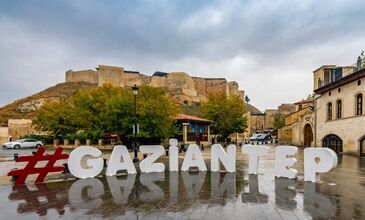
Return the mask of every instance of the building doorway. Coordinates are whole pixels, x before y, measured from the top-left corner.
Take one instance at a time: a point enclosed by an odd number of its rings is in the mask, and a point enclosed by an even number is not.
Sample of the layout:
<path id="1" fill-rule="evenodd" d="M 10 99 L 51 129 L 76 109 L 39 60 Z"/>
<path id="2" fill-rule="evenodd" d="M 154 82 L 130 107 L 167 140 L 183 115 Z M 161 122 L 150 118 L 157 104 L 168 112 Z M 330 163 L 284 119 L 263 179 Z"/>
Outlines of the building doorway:
<path id="1" fill-rule="evenodd" d="M 313 132 L 311 126 L 308 124 L 306 124 L 304 130 L 304 146 L 309 147 L 310 147 L 313 140 Z"/>
<path id="2" fill-rule="evenodd" d="M 325 137 L 322 142 L 323 147 L 326 147 L 331 149 L 337 153 L 338 154 L 343 152 L 343 142 L 341 138 L 336 135 L 332 134 L 330 134 Z"/>
<path id="3" fill-rule="evenodd" d="M 360 141 L 360 156 L 365 156 L 365 135 Z"/>

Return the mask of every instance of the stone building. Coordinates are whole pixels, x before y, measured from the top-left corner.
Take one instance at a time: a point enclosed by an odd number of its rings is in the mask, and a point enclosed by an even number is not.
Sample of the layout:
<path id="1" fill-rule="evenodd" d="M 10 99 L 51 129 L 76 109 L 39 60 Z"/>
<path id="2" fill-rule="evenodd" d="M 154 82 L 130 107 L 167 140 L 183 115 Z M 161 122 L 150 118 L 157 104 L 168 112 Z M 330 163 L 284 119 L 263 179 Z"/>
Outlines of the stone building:
<path id="1" fill-rule="evenodd" d="M 114 86 L 127 87 L 131 87 L 134 85 L 143 85 L 141 84 L 149 85 L 153 87 L 163 87 L 167 89 L 170 96 L 181 104 L 188 104 L 195 103 L 204 101 L 208 92 L 220 92 L 225 94 L 228 96 L 234 94 L 242 95 L 242 99 L 245 95 L 245 91 L 239 89 L 237 82 L 227 82 L 227 80 L 223 78 L 209 78 L 193 77 L 184 72 L 173 72 L 169 73 L 161 72 L 155 72 L 151 77 L 135 71 L 128 71 L 121 67 L 100 65 L 94 70 L 93 69 L 77 71 L 70 70 L 66 72 L 66 82 L 86 82 L 96 84 L 100 86 L 107 83 Z"/>
<path id="2" fill-rule="evenodd" d="M 9 141 L 9 131 L 8 127 L 0 127 L 0 144 L 4 143 Z"/>
<path id="3" fill-rule="evenodd" d="M 314 94 L 315 92 L 314 105 L 315 110 L 314 145 L 317 146 L 328 147 L 334 150 L 338 153 L 344 153 L 358 155 L 365 155 L 365 106 L 364 102 L 365 90 L 365 70 L 363 66 L 365 59 L 359 57 L 357 66 L 350 66 L 340 67 L 333 65 L 326 65 L 319 68 L 314 71 Z"/>
<path id="4" fill-rule="evenodd" d="M 297 102 L 294 104 L 296 108 L 295 111 L 285 116 L 285 126 L 278 131 L 278 138 L 280 143 L 283 144 L 299 146 L 314 146 L 314 138 L 313 129 L 314 125 L 313 118 L 314 113 L 313 112 L 313 98 L 308 99 Z"/>
<path id="5" fill-rule="evenodd" d="M 267 109 L 263 112 L 259 111 L 259 110 L 251 112 L 250 118 L 251 130 L 251 134 L 264 132 L 270 130 L 274 130 L 276 129 L 274 125 L 275 117 L 279 114 L 286 115 L 291 113 L 295 111 L 295 105 L 293 104 L 289 104 L 285 103 L 280 105 L 277 109 Z"/>
<path id="6" fill-rule="evenodd" d="M 9 119 L 7 125 L 5 126 L 0 127 L 0 143 L 8 142 L 11 137 L 14 140 L 18 139 L 24 136 L 31 134 L 40 134 L 40 132 L 36 131 L 32 125 L 32 121 L 28 119 Z"/>
<path id="7" fill-rule="evenodd" d="M 365 90 L 365 57 L 363 52 L 354 66 L 347 66 L 325 65 L 313 71 L 314 98 L 309 100 L 304 100 L 296 103 L 297 111 L 285 117 L 285 127 L 280 130 L 280 137 L 282 142 L 299 146 L 314 146 L 327 147 L 332 149 L 339 154 L 348 154 L 365 156 L 365 106 L 364 102 Z"/>

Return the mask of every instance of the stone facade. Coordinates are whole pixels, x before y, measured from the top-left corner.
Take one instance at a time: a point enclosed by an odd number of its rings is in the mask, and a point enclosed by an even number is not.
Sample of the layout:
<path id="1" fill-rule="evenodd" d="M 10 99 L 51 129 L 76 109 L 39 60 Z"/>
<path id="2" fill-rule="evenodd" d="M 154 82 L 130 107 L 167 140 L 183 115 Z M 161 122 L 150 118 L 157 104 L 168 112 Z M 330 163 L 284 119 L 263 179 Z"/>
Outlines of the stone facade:
<path id="1" fill-rule="evenodd" d="M 13 139 L 14 140 L 26 135 L 32 134 L 36 134 L 40 133 L 38 132 L 34 129 L 32 125 L 32 121 L 28 119 L 9 119 L 8 122 L 8 133 L 9 137 L 12 137 Z"/>
<path id="2" fill-rule="evenodd" d="M 9 131 L 8 127 L 0 127 L 0 144 L 7 142 L 8 142 L 9 138 Z"/>
<path id="3" fill-rule="evenodd" d="M 274 124 L 275 116 L 280 112 L 276 109 L 267 109 L 265 110 L 264 123 L 264 128 L 267 129 L 274 129 Z"/>
<path id="4" fill-rule="evenodd" d="M 277 109 L 266 109 L 264 113 L 263 113 L 259 111 L 253 112 L 252 111 L 250 116 L 251 134 L 264 132 L 268 130 L 275 130 L 274 122 L 275 118 L 278 114 L 286 115 L 296 111 L 295 106 L 294 104 L 289 104 L 285 103 L 280 105 Z"/>
<path id="5" fill-rule="evenodd" d="M 151 77 L 134 71 L 127 71 L 122 67 L 117 67 L 100 65 L 94 70 L 86 70 L 76 71 L 70 70 L 66 72 L 66 82 L 86 82 L 96 84 L 101 87 L 104 84 L 110 84 L 114 86 L 127 87 L 131 87 L 134 85 L 149 85 L 155 87 L 163 87 L 167 89 L 172 97 L 180 103 L 189 104 L 204 101 L 208 92 L 222 92 L 228 96 L 231 94 L 238 94 L 244 97 L 245 93 L 241 90 L 236 82 L 227 82 L 227 80 L 223 78 L 210 78 L 192 77 L 184 72 L 170 72 L 172 73 L 156 72 Z"/>
<path id="6" fill-rule="evenodd" d="M 265 130 L 264 123 L 265 125 L 265 114 L 263 113 L 253 113 L 255 114 L 251 114 L 250 119 L 251 134 L 261 132 Z"/>
<path id="7" fill-rule="evenodd" d="M 305 100 L 294 104 L 296 105 L 296 111 L 292 113 L 285 116 L 285 126 L 278 131 L 278 139 L 281 144 L 300 146 L 314 146 L 313 130 L 314 124 L 314 114 L 312 109 L 313 105 L 312 106 L 313 100 Z"/>
<path id="8" fill-rule="evenodd" d="M 322 83 L 316 83 L 316 81 L 320 82 L 321 78 L 325 76 L 328 71 L 335 68 L 343 68 L 341 67 L 331 67 L 325 66 L 314 71 L 315 112 L 316 112 L 315 144 L 319 146 L 335 148 L 338 153 L 344 153 L 358 155 L 365 153 L 365 143 L 364 139 L 365 135 L 365 105 L 364 101 L 365 93 L 365 69 L 360 69 L 351 73 L 347 72 L 337 78 L 330 78 L 330 81 Z M 351 70 L 355 70 L 354 66 Z M 361 111 L 357 110 L 361 107 Z"/>
<path id="9" fill-rule="evenodd" d="M 285 144 L 290 144 L 298 146 L 312 146 L 327 147 L 333 149 L 336 153 L 340 153 L 365 156 L 365 105 L 364 101 L 365 93 L 365 57 L 363 56 L 358 58 L 357 66 L 347 66 L 325 65 L 313 71 L 313 75 L 314 97 L 308 100 L 303 100 L 297 103 L 295 103 L 297 107 L 295 112 L 286 116 L 285 121 L 285 126 L 279 132 L 280 141 Z"/>

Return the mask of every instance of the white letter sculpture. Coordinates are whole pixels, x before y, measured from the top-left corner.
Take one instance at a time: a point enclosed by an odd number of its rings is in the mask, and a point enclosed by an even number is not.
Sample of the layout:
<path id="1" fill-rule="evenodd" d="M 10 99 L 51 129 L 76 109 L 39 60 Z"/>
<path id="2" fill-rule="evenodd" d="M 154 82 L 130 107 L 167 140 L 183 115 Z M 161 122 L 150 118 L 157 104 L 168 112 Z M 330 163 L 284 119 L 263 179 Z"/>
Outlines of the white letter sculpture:
<path id="1" fill-rule="evenodd" d="M 84 169 L 81 165 L 81 160 L 84 156 L 89 155 L 93 156 L 94 157 L 98 157 L 102 155 L 102 152 L 98 149 L 93 147 L 87 146 L 80 146 L 72 151 L 69 156 L 68 162 L 68 166 L 71 174 L 76 177 L 82 179 L 88 178 L 92 178 L 98 175 L 99 175 L 103 168 L 103 159 L 101 158 L 87 159 L 86 163 L 89 168 Z"/>
<path id="2" fill-rule="evenodd" d="M 169 142 L 170 145 L 169 150 L 169 171 L 178 171 L 178 149 L 177 144 L 178 146 L 178 140 L 176 139 L 170 139 Z"/>
<path id="3" fill-rule="evenodd" d="M 136 173 L 136 169 L 131 159 L 127 149 L 126 146 L 122 145 L 118 145 L 114 147 L 107 166 L 106 174 L 107 176 L 111 176 L 116 175 L 117 171 L 122 170 L 127 170 L 128 173 L 132 174 Z M 120 162 L 122 158 L 123 162 Z"/>
<path id="4" fill-rule="evenodd" d="M 206 171 L 207 169 L 207 168 L 202 155 L 197 144 L 190 144 L 186 153 L 181 169 L 183 171 L 188 171 L 190 167 L 198 167 L 200 171 Z M 195 156 L 195 160 L 194 158 Z"/>
<path id="5" fill-rule="evenodd" d="M 258 167 L 259 156 L 262 156 L 267 154 L 269 150 L 269 147 L 265 146 L 264 146 L 245 145 L 242 148 L 242 152 L 248 154 L 249 156 L 249 174 L 253 174 L 257 175 Z"/>
<path id="6" fill-rule="evenodd" d="M 165 166 L 163 163 L 154 163 L 164 152 L 165 151 L 163 146 L 159 145 L 144 145 L 140 146 L 140 152 L 143 154 L 152 153 L 151 155 L 141 161 L 139 165 L 140 167 L 141 172 L 147 173 L 154 172 L 164 172 Z"/>
<path id="7" fill-rule="evenodd" d="M 310 147 L 312 148 L 308 148 L 304 149 L 304 180 L 307 181 L 316 182 L 320 180 L 319 172 L 320 173 L 322 173 L 327 172 L 336 167 L 338 159 L 336 153 L 332 150 L 328 148 L 316 148 Z"/>
<path id="8" fill-rule="evenodd" d="M 297 170 L 290 167 L 294 165 L 297 161 L 297 159 L 293 157 L 287 157 L 289 156 L 293 156 L 298 152 L 298 148 L 293 146 L 277 146 L 275 150 L 275 168 L 276 176 L 279 177 L 285 177 L 291 179 L 295 179 L 297 176 Z"/>
<path id="9" fill-rule="evenodd" d="M 223 147 L 219 144 L 213 144 L 211 148 L 211 171 L 212 171 L 216 172 L 220 170 L 220 165 L 219 161 L 221 161 L 227 172 L 235 172 L 236 170 L 236 146 L 232 144 L 227 147 L 227 154 L 224 150 Z"/>

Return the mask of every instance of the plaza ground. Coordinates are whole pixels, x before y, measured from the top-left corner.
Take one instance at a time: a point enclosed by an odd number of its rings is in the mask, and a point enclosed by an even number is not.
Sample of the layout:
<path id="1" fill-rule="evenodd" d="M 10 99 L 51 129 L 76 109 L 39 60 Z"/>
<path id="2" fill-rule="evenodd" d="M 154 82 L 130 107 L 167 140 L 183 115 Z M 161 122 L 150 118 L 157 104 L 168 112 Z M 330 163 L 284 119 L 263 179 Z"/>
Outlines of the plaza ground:
<path id="1" fill-rule="evenodd" d="M 299 173 L 297 180 L 290 180 L 282 178 L 274 178 L 274 154 L 275 146 L 271 145 L 269 154 L 261 158 L 259 164 L 259 172 L 257 176 L 247 174 L 247 156 L 241 153 L 237 147 L 237 173 L 193 172 L 174 172 L 128 175 L 122 173 L 116 177 L 101 177 L 85 180 L 78 180 L 71 178 L 63 180 L 66 176 L 58 174 L 50 175 L 47 179 L 47 183 L 35 186 L 30 179 L 29 184 L 19 187 L 13 187 L 5 175 L 12 167 L 23 167 L 12 160 L 12 156 L 16 151 L 21 155 L 31 154 L 32 150 L 0 150 L 0 172 L 1 178 L 0 193 L 1 207 L 0 219 L 59 219 L 99 219 L 103 218 L 118 219 L 290 219 L 365 219 L 365 158 L 346 156 L 340 157 L 337 169 L 321 175 L 320 183 L 303 182 L 303 152 L 301 148 L 296 157 L 299 161 L 295 166 Z M 209 170 L 210 149 L 206 148 L 203 154 Z M 164 157 L 159 160 L 168 165 L 168 158 Z M 180 164 L 184 155 L 180 154 Z M 104 157 L 108 158 L 109 154 L 105 152 Z"/>

